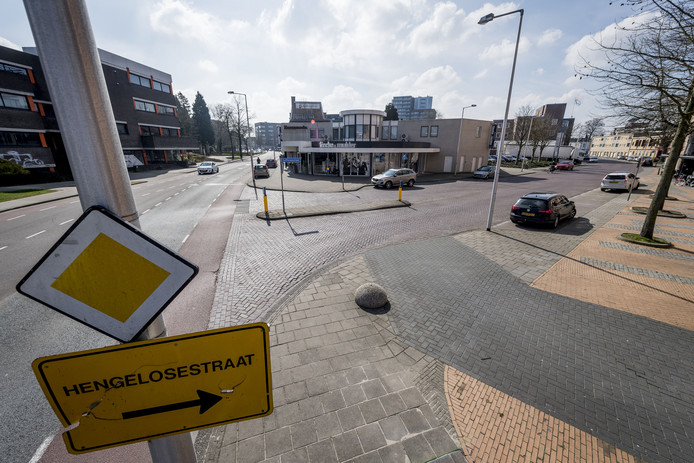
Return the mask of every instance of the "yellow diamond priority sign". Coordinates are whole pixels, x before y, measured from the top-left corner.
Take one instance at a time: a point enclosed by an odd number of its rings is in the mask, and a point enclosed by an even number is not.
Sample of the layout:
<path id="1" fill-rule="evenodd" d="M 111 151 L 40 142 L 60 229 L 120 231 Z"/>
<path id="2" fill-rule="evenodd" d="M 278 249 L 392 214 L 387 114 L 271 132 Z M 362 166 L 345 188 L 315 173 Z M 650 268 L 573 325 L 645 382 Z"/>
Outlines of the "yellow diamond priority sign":
<path id="1" fill-rule="evenodd" d="M 17 286 L 19 292 L 121 341 L 127 342 L 135 338 L 168 304 L 188 283 L 197 273 L 197 267 L 163 246 L 102 207 L 89 208 Z"/>
<path id="2" fill-rule="evenodd" d="M 273 412 L 268 326 L 264 322 L 214 330 L 40 358 L 32 363 L 34 372 L 51 406 L 64 426 L 72 426 L 63 436 L 68 452 L 77 454 L 232 422 L 262 417 Z"/>

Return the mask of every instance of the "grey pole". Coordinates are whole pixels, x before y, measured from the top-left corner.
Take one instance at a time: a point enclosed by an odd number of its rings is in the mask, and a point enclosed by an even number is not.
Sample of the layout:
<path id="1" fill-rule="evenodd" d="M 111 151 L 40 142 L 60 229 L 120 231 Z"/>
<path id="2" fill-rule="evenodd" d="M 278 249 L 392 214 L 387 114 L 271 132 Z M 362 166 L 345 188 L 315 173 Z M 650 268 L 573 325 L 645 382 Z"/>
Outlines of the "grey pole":
<path id="1" fill-rule="evenodd" d="M 95 205 L 103 206 L 140 229 L 137 211 L 103 73 L 86 6 L 83 0 L 23 0 L 44 72 L 83 210 Z M 149 441 L 149 448 L 154 462 L 194 463 L 196 459 L 190 434 L 179 434 L 174 436 Z M 138 340 L 167 335 L 163 319 L 160 315 L 143 333 Z"/>
<path id="2" fill-rule="evenodd" d="M 250 130 L 248 108 L 247 101 L 247 97 L 245 93 L 238 92 L 232 91 L 228 91 L 228 94 L 238 94 L 244 96 L 245 106 L 246 111 L 247 125 L 249 132 L 248 136 L 246 140 L 246 144 L 250 160 L 251 171 L 251 175 L 253 183 L 256 198 L 257 200 L 258 196 L 256 185 L 254 172 L 253 167 L 253 157 L 250 151 L 249 141 L 250 137 Z"/>
<path id="3" fill-rule="evenodd" d="M 492 13 L 481 18 L 478 24 L 486 24 L 496 18 L 516 13 L 520 13 L 519 25 L 516 43 L 509 87 L 506 106 L 504 119 L 501 134 L 499 149 L 497 152 L 497 159 L 488 218 L 486 230 L 490 232 L 496 193 L 500 172 L 501 156 L 503 152 L 504 141 L 512 91 L 516 64 L 524 10 L 520 9 L 514 11 L 496 16 Z"/>
<path id="4" fill-rule="evenodd" d="M 459 164 L 460 147 L 461 143 L 464 116 L 464 112 L 466 108 L 476 107 L 476 103 L 471 105 L 462 107 L 461 118 L 461 122 L 460 126 L 459 137 L 457 145 L 456 157 L 456 165 L 454 168 L 454 175 L 457 175 L 457 167 Z"/>

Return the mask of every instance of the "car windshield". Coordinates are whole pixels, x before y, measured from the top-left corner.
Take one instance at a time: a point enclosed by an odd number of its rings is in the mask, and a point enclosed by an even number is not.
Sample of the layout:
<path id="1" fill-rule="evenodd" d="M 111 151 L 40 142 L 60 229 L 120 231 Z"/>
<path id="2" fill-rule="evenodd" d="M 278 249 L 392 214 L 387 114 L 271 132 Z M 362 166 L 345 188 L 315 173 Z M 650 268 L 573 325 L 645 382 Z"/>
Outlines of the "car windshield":
<path id="1" fill-rule="evenodd" d="M 399 170 L 393 169 L 391 169 L 383 173 L 384 176 L 386 176 L 390 177 L 395 176 L 398 171 Z"/>
<path id="2" fill-rule="evenodd" d="M 212 162 L 204 162 L 200 165 L 203 166 L 211 166 L 212 164 Z"/>
<path id="3" fill-rule="evenodd" d="M 613 180 L 624 180 L 626 176 L 623 174 L 609 174 L 604 178 L 608 179 Z"/>
<path id="4" fill-rule="evenodd" d="M 484 166 L 479 169 L 481 171 L 489 171 L 494 169 L 490 166 Z"/>
<path id="5" fill-rule="evenodd" d="M 546 201 L 540 199 L 522 198 L 517 201 L 516 206 L 520 206 L 525 207 L 542 209 L 546 208 Z"/>

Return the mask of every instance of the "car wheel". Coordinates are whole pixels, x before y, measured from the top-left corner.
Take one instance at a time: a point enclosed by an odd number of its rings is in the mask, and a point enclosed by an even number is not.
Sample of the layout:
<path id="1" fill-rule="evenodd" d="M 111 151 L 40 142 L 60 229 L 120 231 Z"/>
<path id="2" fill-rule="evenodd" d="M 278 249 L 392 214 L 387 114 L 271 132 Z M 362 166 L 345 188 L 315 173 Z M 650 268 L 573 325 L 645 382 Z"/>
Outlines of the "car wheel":
<path id="1" fill-rule="evenodd" d="M 637 190 L 639 188 L 640 184 L 640 183 L 637 182 L 634 188 L 632 189 Z"/>
<path id="2" fill-rule="evenodd" d="M 393 184 L 391 183 L 393 182 L 389 181 L 385 183 L 385 188 L 387 189 L 391 189 Z"/>
<path id="3" fill-rule="evenodd" d="M 575 208 L 573 209 L 572 210 L 570 214 L 570 219 L 571 219 L 575 218 L 576 214 L 576 210 Z"/>
<path id="4" fill-rule="evenodd" d="M 557 229 L 559 222 L 559 216 L 557 215 L 554 220 L 553 225 L 552 223 L 553 228 Z"/>
<path id="5" fill-rule="evenodd" d="M 606 188 L 601 188 L 601 192 L 602 190 L 603 192 L 606 191 Z"/>
<path id="6" fill-rule="evenodd" d="M 407 186 L 409 187 L 413 187 L 415 183 L 416 182 L 412 179 L 411 179 L 407 182 Z"/>

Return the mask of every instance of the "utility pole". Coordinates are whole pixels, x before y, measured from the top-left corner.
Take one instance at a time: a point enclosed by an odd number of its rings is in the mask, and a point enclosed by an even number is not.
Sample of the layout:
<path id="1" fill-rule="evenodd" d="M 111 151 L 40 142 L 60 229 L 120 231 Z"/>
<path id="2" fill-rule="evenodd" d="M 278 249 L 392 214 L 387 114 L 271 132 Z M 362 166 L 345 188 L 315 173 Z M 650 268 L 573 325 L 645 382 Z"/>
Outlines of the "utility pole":
<path id="1" fill-rule="evenodd" d="M 84 0 L 24 0 L 24 4 L 42 65 L 83 210 L 96 205 L 103 206 L 134 226 L 140 228 L 137 211 L 108 93 L 95 40 Z M 180 434 L 148 441 L 153 462 L 194 463 L 196 459 L 190 434 Z M 166 335 L 166 328 L 161 314 L 143 333 L 138 340 L 151 339 Z"/>

